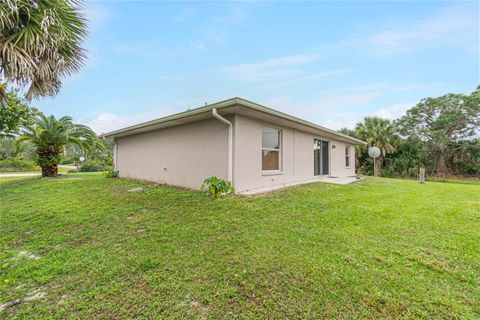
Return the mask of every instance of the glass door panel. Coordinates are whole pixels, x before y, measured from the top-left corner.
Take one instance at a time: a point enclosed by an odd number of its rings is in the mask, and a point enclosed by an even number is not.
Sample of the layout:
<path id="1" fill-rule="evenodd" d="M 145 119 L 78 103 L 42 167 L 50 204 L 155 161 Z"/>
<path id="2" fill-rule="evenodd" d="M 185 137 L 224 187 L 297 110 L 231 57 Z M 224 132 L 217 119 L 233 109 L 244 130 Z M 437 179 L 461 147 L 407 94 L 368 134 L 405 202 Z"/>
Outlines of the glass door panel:
<path id="1" fill-rule="evenodd" d="M 329 173 L 329 142 L 327 141 L 322 141 L 322 175 L 328 175 Z"/>
<path id="2" fill-rule="evenodd" d="M 316 139 L 314 139 L 314 176 L 323 175 L 329 175 L 329 142 Z"/>

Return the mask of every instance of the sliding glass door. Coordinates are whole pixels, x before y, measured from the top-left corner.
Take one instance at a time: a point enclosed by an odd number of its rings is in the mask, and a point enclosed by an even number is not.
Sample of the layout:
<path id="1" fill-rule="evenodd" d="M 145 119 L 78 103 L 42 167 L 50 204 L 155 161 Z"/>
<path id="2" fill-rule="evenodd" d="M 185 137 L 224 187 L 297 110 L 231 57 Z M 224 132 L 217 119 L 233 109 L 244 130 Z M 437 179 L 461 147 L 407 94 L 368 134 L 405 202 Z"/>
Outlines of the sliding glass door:
<path id="1" fill-rule="evenodd" d="M 314 176 L 323 175 L 329 175 L 329 142 L 324 140 L 314 139 Z"/>

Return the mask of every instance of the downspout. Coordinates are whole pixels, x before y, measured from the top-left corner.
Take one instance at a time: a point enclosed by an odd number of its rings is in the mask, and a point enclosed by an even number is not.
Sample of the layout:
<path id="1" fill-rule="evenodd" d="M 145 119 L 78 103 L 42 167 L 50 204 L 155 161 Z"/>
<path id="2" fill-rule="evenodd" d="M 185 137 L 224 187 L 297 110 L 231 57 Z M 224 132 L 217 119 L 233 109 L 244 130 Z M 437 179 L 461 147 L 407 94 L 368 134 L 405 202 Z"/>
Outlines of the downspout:
<path id="1" fill-rule="evenodd" d="M 232 182 L 233 172 L 233 164 L 232 166 L 233 160 L 233 127 L 232 123 L 223 117 L 219 115 L 216 109 L 217 108 L 212 108 L 212 113 L 214 117 L 228 126 L 228 151 L 227 176 L 228 176 L 227 180 L 231 182 Z"/>
<path id="2" fill-rule="evenodd" d="M 113 153 L 113 159 L 114 171 L 118 171 L 117 159 L 118 157 L 118 145 L 114 138 Z"/>

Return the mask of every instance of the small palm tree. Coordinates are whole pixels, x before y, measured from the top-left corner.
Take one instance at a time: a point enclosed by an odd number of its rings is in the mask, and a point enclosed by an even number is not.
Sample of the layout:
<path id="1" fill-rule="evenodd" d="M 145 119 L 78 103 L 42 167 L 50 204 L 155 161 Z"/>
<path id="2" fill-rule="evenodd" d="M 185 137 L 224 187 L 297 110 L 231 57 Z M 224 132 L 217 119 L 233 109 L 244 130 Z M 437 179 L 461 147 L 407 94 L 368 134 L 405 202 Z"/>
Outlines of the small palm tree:
<path id="1" fill-rule="evenodd" d="M 21 85 L 30 85 L 27 94 L 28 99 L 34 97 L 52 95 L 56 94 L 60 88 L 62 77 L 77 72 L 82 65 L 85 55 L 84 51 L 80 46 L 86 34 L 86 23 L 79 10 L 82 4 L 81 0 L 1 0 L 0 5 L 0 77 L 9 82 L 15 82 Z M 5 99 L 5 90 L 0 87 L 0 102 Z"/>
<path id="2" fill-rule="evenodd" d="M 67 116 L 57 119 L 53 115 L 46 117 L 42 114 L 35 118 L 33 125 L 24 127 L 20 136 L 17 140 L 17 144 L 27 140 L 32 143 L 36 148 L 37 162 L 41 168 L 43 177 L 58 176 L 58 166 L 65 146 L 69 144 L 74 144 L 78 146 L 82 149 L 88 152 L 92 152 L 94 148 L 103 149 L 105 148 L 94 132 L 87 126 L 73 123 L 71 118 Z"/>
<path id="3" fill-rule="evenodd" d="M 396 125 L 389 120 L 376 117 L 366 117 L 363 122 L 357 123 L 355 131 L 356 131 L 361 139 L 367 142 L 366 149 L 374 146 L 379 148 L 381 151 L 379 158 L 375 163 L 376 168 L 375 169 L 378 175 L 381 175 L 381 171 L 383 159 L 387 154 L 395 152 L 395 146 L 398 140 Z"/>

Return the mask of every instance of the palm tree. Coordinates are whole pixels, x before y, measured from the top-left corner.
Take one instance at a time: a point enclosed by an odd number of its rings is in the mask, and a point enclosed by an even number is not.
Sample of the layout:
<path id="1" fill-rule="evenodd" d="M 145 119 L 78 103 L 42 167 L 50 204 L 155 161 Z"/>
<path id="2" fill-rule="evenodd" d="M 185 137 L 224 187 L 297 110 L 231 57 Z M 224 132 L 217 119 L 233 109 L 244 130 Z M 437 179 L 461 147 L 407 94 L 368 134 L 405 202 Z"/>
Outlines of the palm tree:
<path id="1" fill-rule="evenodd" d="M 357 123 L 355 131 L 356 131 L 361 139 L 367 142 L 366 149 L 374 146 L 379 148 L 381 152 L 379 159 L 375 161 L 375 170 L 377 175 L 381 175 L 381 171 L 383 159 L 387 154 L 395 152 L 395 146 L 398 140 L 396 125 L 387 119 L 383 119 L 378 117 L 365 117 L 363 122 Z"/>
<path id="2" fill-rule="evenodd" d="M 77 72 L 82 65 L 85 57 L 84 49 L 81 48 L 81 44 L 86 34 L 86 23 L 79 10 L 82 4 L 81 0 L 1 0 L 0 5 L 0 77 L 9 82 L 15 82 L 22 86 L 30 85 L 27 94 L 27 98 L 54 95 L 59 91 L 61 84 L 60 78 Z M 0 98 L 5 98 L 5 90 L 0 87 Z"/>
<path id="3" fill-rule="evenodd" d="M 42 114 L 36 117 L 33 125 L 24 127 L 20 136 L 17 140 L 17 144 L 25 141 L 29 141 L 36 147 L 37 161 L 42 170 L 42 177 L 58 176 L 58 166 L 65 146 L 69 144 L 74 144 L 88 152 L 92 152 L 94 148 L 103 149 L 105 148 L 94 132 L 87 126 L 73 123 L 71 118 L 67 116 L 57 119 L 53 115 L 46 117 Z"/>

